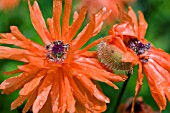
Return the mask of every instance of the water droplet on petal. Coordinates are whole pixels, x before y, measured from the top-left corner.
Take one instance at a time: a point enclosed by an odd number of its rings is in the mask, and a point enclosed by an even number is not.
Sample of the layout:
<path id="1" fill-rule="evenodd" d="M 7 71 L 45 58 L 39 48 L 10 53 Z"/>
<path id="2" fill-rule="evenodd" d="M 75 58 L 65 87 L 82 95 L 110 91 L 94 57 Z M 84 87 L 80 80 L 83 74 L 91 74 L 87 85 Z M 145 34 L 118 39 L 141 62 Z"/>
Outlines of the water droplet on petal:
<path id="1" fill-rule="evenodd" d="M 106 98 L 105 101 L 106 103 L 110 103 L 110 102 L 109 98 Z"/>
<path id="2" fill-rule="evenodd" d="M 43 106 L 43 101 L 41 99 L 39 102 L 40 107 L 41 106 Z"/>

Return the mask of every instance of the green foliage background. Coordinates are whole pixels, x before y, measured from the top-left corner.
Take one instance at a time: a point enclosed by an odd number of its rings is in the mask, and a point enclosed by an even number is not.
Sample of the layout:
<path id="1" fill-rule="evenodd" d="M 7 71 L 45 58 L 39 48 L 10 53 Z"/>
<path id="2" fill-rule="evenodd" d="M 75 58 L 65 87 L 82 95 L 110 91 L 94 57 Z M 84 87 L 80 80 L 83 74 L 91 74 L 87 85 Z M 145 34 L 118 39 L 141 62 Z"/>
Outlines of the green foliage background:
<path id="1" fill-rule="evenodd" d="M 170 53 L 170 1 L 168 0 L 139 0 L 134 4 L 132 6 L 135 10 L 137 13 L 137 10 L 142 10 L 148 23 L 149 27 L 147 31 L 146 38 L 147 39 L 153 43 L 156 47 L 161 48 L 167 52 Z M 32 25 L 30 20 L 28 6 L 26 0 L 21 0 L 20 5 L 16 8 L 12 10 L 6 11 L 0 11 L 0 32 L 10 32 L 10 26 L 13 25 L 18 26 L 18 27 L 25 36 L 38 43 L 42 43 L 39 37 L 35 31 Z M 0 95 L 0 113 L 21 113 L 23 106 L 23 105 L 16 109 L 12 111 L 10 111 L 10 103 L 16 99 L 18 95 L 18 91 L 15 92 L 9 95 Z M 115 105 L 122 87 L 123 83 L 117 83 L 118 87 L 119 85 L 120 90 L 115 90 L 107 85 L 102 83 L 100 83 L 103 90 L 106 95 L 111 98 L 111 102 L 112 103 L 108 104 L 108 108 L 106 112 L 104 113 L 115 113 L 114 108 Z M 8 78 L 9 76 L 3 74 L 4 71 L 10 71 L 16 69 L 18 65 L 23 65 L 21 64 L 23 63 L 10 60 L 0 60 L 0 83 L 4 80 Z M 134 92 L 135 88 L 137 73 L 137 67 L 135 67 L 134 72 L 135 73 L 131 76 L 123 96 L 122 95 L 121 103 L 125 102 L 127 98 L 134 96 Z M 152 106 L 154 110 L 158 110 L 158 108 L 150 93 L 150 91 L 145 77 L 142 89 L 139 95 L 143 97 L 144 102 Z M 38 2 L 42 11 L 43 15 L 45 19 L 52 16 L 52 0 L 38 0 Z M 87 43 L 87 44 L 90 43 L 96 39 L 101 37 L 107 35 L 107 30 L 111 27 L 109 26 L 108 26 L 103 29 L 101 33 Z M 169 113 L 170 111 L 170 104 L 168 101 L 167 103 L 167 109 L 162 112 L 165 113 Z M 73 0 L 73 5 L 74 7 L 78 0 Z M 12 45 L 9 46 L 13 47 Z M 87 22 L 86 20 L 85 23 Z"/>

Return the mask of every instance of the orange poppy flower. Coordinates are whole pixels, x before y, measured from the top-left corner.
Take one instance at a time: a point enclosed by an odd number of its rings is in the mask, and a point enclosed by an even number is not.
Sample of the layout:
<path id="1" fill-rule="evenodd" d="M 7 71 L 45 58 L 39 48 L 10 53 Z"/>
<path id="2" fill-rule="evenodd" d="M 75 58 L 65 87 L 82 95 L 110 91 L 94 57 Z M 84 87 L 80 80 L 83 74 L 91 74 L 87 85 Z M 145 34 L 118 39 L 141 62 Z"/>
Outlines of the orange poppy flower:
<path id="1" fill-rule="evenodd" d="M 117 6 L 117 5 L 122 8 L 124 8 L 125 5 L 129 3 L 132 3 L 136 0 L 82 0 L 78 5 L 82 6 L 80 4 L 84 5 L 84 4 L 88 6 L 88 9 L 90 13 L 88 14 L 95 12 L 100 9 L 100 8 L 105 7 L 110 10 L 112 10 L 112 13 L 110 17 L 109 15 L 108 21 L 109 23 L 113 22 L 113 18 L 114 20 L 117 19 L 118 19 L 119 13 Z"/>
<path id="2" fill-rule="evenodd" d="M 137 85 L 136 83 L 135 98 L 133 104 L 134 107 L 134 103 L 142 85 L 143 77 L 144 77 L 142 71 L 145 73 L 150 87 L 151 93 L 154 99 L 158 105 L 160 109 L 161 110 L 165 109 L 166 105 L 166 96 L 170 102 L 170 55 L 161 49 L 156 48 L 151 44 L 144 38 L 146 31 L 148 25 L 144 18 L 143 14 L 140 10 L 138 13 L 139 13 L 139 21 L 138 23 L 136 15 L 130 6 L 127 14 L 122 10 L 120 10 L 120 18 L 122 22 L 122 23 L 114 25 L 110 30 L 109 33 L 113 37 L 107 42 L 110 44 L 115 46 L 115 47 L 120 49 L 123 54 L 122 56 L 121 62 L 128 62 L 133 64 L 131 65 L 139 65 L 138 74 Z M 133 112 L 133 108 L 132 106 L 132 110 Z"/>
<path id="3" fill-rule="evenodd" d="M 145 104 L 142 97 L 138 97 L 136 100 L 134 109 L 134 113 L 160 113 L 158 112 L 153 110 L 151 106 L 146 104 L 146 102 Z M 133 98 L 128 98 L 125 103 L 119 105 L 118 112 L 119 113 L 131 113 L 131 108 L 133 100 Z"/>
<path id="4" fill-rule="evenodd" d="M 102 26 L 104 20 L 111 12 L 106 10 L 105 8 L 99 11 L 96 15 L 92 14 L 91 20 L 83 30 L 76 36 L 76 34 L 83 22 L 86 14 L 87 8 L 82 6 L 80 13 L 76 12 L 74 13 L 73 22 L 71 26 L 69 24 L 72 5 L 72 0 L 65 0 L 64 11 L 62 18 L 62 27 L 60 27 L 60 19 L 62 12 L 62 0 L 53 0 L 53 17 L 48 19 L 48 25 L 49 31 L 47 28 L 37 2 L 34 2 L 32 7 L 29 0 L 28 2 L 31 19 L 34 27 L 37 32 L 45 45 L 44 47 L 28 39 L 24 36 L 23 36 L 16 26 L 11 26 L 11 33 L 2 33 L 1 36 L 0 43 L 5 44 L 13 44 L 21 48 L 13 48 L 2 46 L 0 46 L 0 59 L 10 59 L 25 62 L 25 64 L 21 66 L 18 66 L 18 69 L 11 72 L 5 72 L 10 75 L 12 74 L 19 73 L 21 74 L 18 76 L 12 77 L 8 79 L 1 83 L 0 88 L 3 94 L 10 94 L 18 89 L 22 88 L 19 93 L 19 97 L 11 104 L 11 109 L 14 109 L 22 104 L 24 100 L 28 99 L 26 104 L 23 110 L 23 113 L 27 112 L 31 107 L 34 113 L 42 112 L 47 113 L 54 112 L 52 113 L 61 112 L 61 113 L 68 112 L 72 113 L 75 112 L 79 113 L 86 112 L 101 112 L 105 111 L 106 107 L 106 103 L 109 103 L 109 98 L 104 95 L 97 84 L 94 80 L 100 81 L 112 86 L 117 89 L 117 86 L 113 82 L 123 81 L 128 78 L 124 75 L 118 76 L 105 70 L 100 64 L 96 58 L 96 52 L 88 52 L 87 49 L 91 47 L 101 40 L 100 39 L 91 44 L 87 47 L 81 50 L 79 50 L 91 37 L 96 35 L 100 30 Z"/>
<path id="5" fill-rule="evenodd" d="M 0 10 L 4 10 L 11 9 L 17 6 L 18 6 L 18 5 L 20 1 L 21 0 L 0 0 Z"/>

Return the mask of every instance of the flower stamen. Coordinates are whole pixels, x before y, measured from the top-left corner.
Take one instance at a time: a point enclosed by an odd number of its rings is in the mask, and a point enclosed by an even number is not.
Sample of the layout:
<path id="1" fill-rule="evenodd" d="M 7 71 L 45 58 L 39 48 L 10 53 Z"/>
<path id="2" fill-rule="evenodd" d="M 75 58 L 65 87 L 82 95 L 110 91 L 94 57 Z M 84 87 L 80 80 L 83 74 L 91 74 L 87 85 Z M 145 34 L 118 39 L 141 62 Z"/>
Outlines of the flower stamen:
<path id="1" fill-rule="evenodd" d="M 57 41 L 59 40 L 55 41 L 50 44 L 46 45 L 46 50 L 48 50 L 47 54 L 47 58 L 51 59 L 50 60 L 50 61 L 57 62 L 63 62 L 64 61 L 66 57 L 66 53 L 67 53 L 69 48 L 69 44 L 64 44 L 63 41 Z"/>
<path id="2" fill-rule="evenodd" d="M 129 42 L 128 47 L 134 51 L 138 56 L 143 54 L 148 51 L 151 47 L 151 44 L 150 43 L 144 44 L 140 41 L 139 41 L 136 39 L 131 39 Z M 148 62 L 148 58 L 142 57 L 144 58 L 140 58 L 140 60 L 143 64 L 144 63 Z"/>

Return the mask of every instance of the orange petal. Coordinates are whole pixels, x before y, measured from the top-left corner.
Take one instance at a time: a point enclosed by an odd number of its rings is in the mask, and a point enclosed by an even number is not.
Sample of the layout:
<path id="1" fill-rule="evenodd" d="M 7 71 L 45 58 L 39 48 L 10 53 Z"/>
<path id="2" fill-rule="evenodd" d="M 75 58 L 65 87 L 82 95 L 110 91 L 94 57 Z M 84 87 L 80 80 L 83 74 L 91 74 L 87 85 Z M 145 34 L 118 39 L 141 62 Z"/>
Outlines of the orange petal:
<path id="1" fill-rule="evenodd" d="M 117 4 L 119 12 L 119 17 L 122 22 L 127 22 L 131 24 L 132 25 L 133 24 L 132 21 L 131 17 L 127 14 L 123 8 L 118 5 Z"/>
<path id="2" fill-rule="evenodd" d="M 18 27 L 14 26 L 10 26 L 11 31 L 12 35 L 14 35 L 16 39 L 20 40 L 21 41 L 29 41 L 29 39 L 28 39 L 23 35 L 22 34 L 19 30 Z M 10 38 L 13 39 L 15 38 Z"/>
<path id="3" fill-rule="evenodd" d="M 102 112 L 106 110 L 106 103 L 99 100 L 95 97 L 94 96 L 89 90 L 88 92 L 88 89 L 82 85 L 82 83 L 78 80 L 78 76 L 74 76 L 74 80 L 76 83 L 78 87 L 85 96 L 85 98 L 89 100 L 91 103 L 92 101 L 93 107 L 92 105 L 92 109 L 86 109 L 85 107 L 85 110 L 91 112 L 89 113 L 94 112 L 96 113 L 97 111 L 97 113 Z M 76 103 L 76 108 L 77 108 L 76 110 L 76 112 L 78 108 L 77 107 L 78 107 Z M 79 101 L 75 102 L 78 103 L 78 102 Z M 95 87 L 97 87 L 96 85 Z M 81 109 L 83 109 L 82 107 Z"/>
<path id="4" fill-rule="evenodd" d="M 26 38 L 19 30 L 16 26 L 11 26 L 10 28 L 12 33 L 15 37 L 17 39 L 21 41 L 25 41 L 23 43 L 27 44 L 31 47 L 30 48 L 28 48 L 34 52 L 33 50 L 36 50 L 36 52 L 39 51 L 40 52 L 44 52 L 45 50 L 45 48 L 40 45 L 39 44 L 32 41 Z M 13 39 L 13 37 L 9 38 L 12 39 Z M 8 37 L 8 35 L 5 36 Z"/>
<path id="5" fill-rule="evenodd" d="M 54 113 L 52 111 L 51 98 L 52 97 L 48 96 L 47 100 L 43 107 L 39 112 L 40 113 Z"/>
<path id="6" fill-rule="evenodd" d="M 122 58 L 122 62 L 130 62 L 134 65 L 138 64 L 139 60 L 138 56 L 131 50 L 128 48 L 126 49 L 129 50 L 129 51 L 124 54 Z"/>
<path id="7" fill-rule="evenodd" d="M 48 17 L 47 21 L 50 33 L 52 37 L 51 36 L 52 39 L 51 40 L 52 42 L 56 40 L 55 33 L 54 35 L 53 23 L 53 19 L 49 18 Z"/>
<path id="8" fill-rule="evenodd" d="M 138 36 L 138 23 L 137 18 L 135 13 L 131 7 L 128 7 L 128 14 L 131 18 L 133 22 L 134 26 L 135 35 Z M 140 39 L 139 38 L 139 40 L 140 40 Z"/>
<path id="9" fill-rule="evenodd" d="M 167 53 L 161 49 L 159 48 L 153 48 L 155 47 L 151 48 L 149 51 L 149 54 L 152 54 L 163 57 L 165 59 L 169 62 L 170 62 L 170 54 L 168 53 Z"/>
<path id="10" fill-rule="evenodd" d="M 105 7 L 103 8 L 96 14 L 95 15 L 95 22 L 96 26 L 95 24 L 95 29 L 93 33 L 93 36 L 96 36 L 100 31 L 103 25 L 103 21 L 109 16 L 110 16 L 110 15 L 112 11 L 111 10 L 107 11 Z"/>
<path id="11" fill-rule="evenodd" d="M 84 34 L 80 37 L 73 40 L 71 44 L 75 49 L 76 50 L 83 46 L 92 36 L 95 29 L 95 16 L 93 15 L 89 24 Z"/>
<path id="12" fill-rule="evenodd" d="M 153 64 L 156 69 L 162 76 L 166 81 L 165 85 L 164 86 L 164 91 L 166 95 L 166 96 L 169 100 L 170 102 L 170 80 L 169 76 L 170 78 L 170 73 L 158 64 L 153 60 L 151 58 L 149 61 Z"/>
<path id="13" fill-rule="evenodd" d="M 96 84 L 95 86 L 91 81 L 89 77 L 88 79 L 85 75 L 81 74 L 78 74 L 77 77 L 85 88 L 99 100 L 106 103 L 110 103 L 110 101 L 108 97 L 107 97 L 100 91 L 96 88 Z"/>
<path id="14" fill-rule="evenodd" d="M 8 79 L 1 83 L 0 88 L 1 89 L 4 91 L 1 93 L 9 94 L 20 88 L 26 83 L 32 79 L 35 75 L 34 73 L 28 73 L 30 74 L 26 73 L 23 73 L 18 76 L 12 77 Z"/>
<path id="15" fill-rule="evenodd" d="M 91 108 L 92 106 L 92 102 L 91 102 L 86 98 L 85 97 L 79 89 L 75 82 L 74 82 L 73 78 L 72 78 L 68 76 L 71 87 L 72 87 L 73 93 L 75 97 L 82 105 L 88 109 L 93 109 Z M 77 103 L 77 102 L 76 101 L 76 103 Z"/>
<path id="16" fill-rule="evenodd" d="M 139 40 L 143 40 L 145 36 L 148 25 L 146 21 L 142 12 L 140 11 L 138 11 L 139 17 L 139 22 L 138 35 Z"/>
<path id="17" fill-rule="evenodd" d="M 109 85 L 115 88 L 116 89 L 118 89 L 118 87 L 109 80 L 116 81 L 123 81 L 123 79 L 119 76 L 115 77 L 117 76 L 112 76 L 112 74 L 108 72 L 103 70 L 102 72 L 100 69 L 95 69 L 97 68 L 87 65 L 86 67 L 86 64 L 83 64 L 78 62 L 77 64 L 73 64 L 72 62 L 72 66 L 76 68 L 76 69 L 80 69 L 81 70 L 80 73 L 82 73 L 88 76 L 88 77 L 98 81 L 104 82 Z M 87 70 L 89 70 L 88 72 L 87 74 Z"/>
<path id="18" fill-rule="evenodd" d="M 81 56 L 89 58 L 96 58 L 97 56 L 97 55 L 96 51 L 86 51 L 82 54 L 81 55 Z"/>
<path id="19" fill-rule="evenodd" d="M 66 97 L 67 99 L 66 95 L 65 90 L 66 92 L 65 88 L 66 90 L 64 82 L 65 75 L 63 71 L 64 70 L 59 69 L 59 112 L 64 113 L 66 109 Z"/>
<path id="20" fill-rule="evenodd" d="M 76 21 L 79 16 L 78 12 L 76 10 L 73 15 L 73 23 Z"/>
<path id="21" fill-rule="evenodd" d="M 106 37 L 98 39 L 99 40 L 96 40 L 81 50 L 76 52 L 75 54 L 81 54 L 87 51 L 94 46 L 95 46 L 101 42 L 101 41 L 111 38 L 111 36 L 106 36 Z"/>
<path id="22" fill-rule="evenodd" d="M 105 6 L 104 8 L 103 8 L 96 14 L 95 15 L 96 19 L 95 17 L 96 21 L 96 26 L 99 26 L 102 22 L 104 20 L 109 16 L 110 16 L 110 15 L 112 12 L 112 10 L 107 10 Z"/>
<path id="23" fill-rule="evenodd" d="M 12 75 L 17 73 L 21 73 L 22 71 L 18 69 L 8 72 L 4 72 L 4 74 L 8 75 Z"/>
<path id="24" fill-rule="evenodd" d="M 36 87 L 37 89 L 37 87 L 41 82 L 42 79 L 45 75 L 47 71 L 48 70 L 41 70 L 36 76 L 34 79 L 24 85 L 24 87 L 20 90 L 19 94 L 22 95 L 27 95 L 31 93 Z"/>
<path id="25" fill-rule="evenodd" d="M 70 15 L 72 6 L 72 0 L 65 0 L 64 11 L 64 13 L 62 21 L 62 39 L 64 39 L 67 32 L 68 32 L 69 28 Z"/>
<path id="26" fill-rule="evenodd" d="M 58 105 L 59 101 L 59 73 L 55 73 L 54 71 L 54 76 L 55 74 L 54 79 L 51 91 L 50 92 L 52 107 L 52 109 L 53 113 L 56 113 L 57 112 L 59 108 L 59 103 Z M 56 69 L 56 72 L 58 72 L 58 69 Z"/>
<path id="27" fill-rule="evenodd" d="M 46 103 L 49 93 L 51 89 L 54 75 L 49 71 L 51 71 L 50 69 L 47 73 L 47 74 L 44 79 L 44 80 L 38 90 L 38 94 L 36 100 L 34 101 L 33 108 L 32 108 L 34 113 L 38 113 L 42 108 L 45 103 Z"/>
<path id="28" fill-rule="evenodd" d="M 89 65 L 85 63 L 83 63 L 77 62 L 78 66 L 77 64 L 77 69 L 79 66 L 80 70 L 82 66 L 84 68 L 81 70 L 89 70 L 89 75 L 91 72 L 92 76 L 94 74 L 98 74 L 98 76 L 100 76 L 109 80 L 114 81 L 112 82 L 117 82 L 124 81 L 124 78 L 121 78 L 123 77 L 109 72 L 102 68 L 103 69 L 92 66 L 94 65 Z"/>
<path id="29" fill-rule="evenodd" d="M 45 27 L 44 29 L 43 22 L 41 26 L 42 19 L 39 19 L 42 17 L 38 17 L 42 14 L 39 14 L 40 10 L 39 12 L 39 9 L 37 9 L 35 12 L 34 10 L 30 3 L 30 0 L 28 0 L 28 2 L 30 13 L 32 23 L 35 29 L 41 38 L 44 43 L 45 44 L 49 44 L 50 42 L 48 38 L 45 33 L 46 29 Z M 35 4 L 37 4 L 35 0 L 34 3 Z M 35 7 L 35 5 L 33 6 Z M 37 8 L 39 7 L 36 7 Z M 37 14 L 38 12 L 38 15 Z"/>
<path id="30" fill-rule="evenodd" d="M 38 88 L 34 90 L 31 95 L 28 99 L 22 111 L 22 113 L 27 113 L 27 112 L 31 107 L 33 104 L 33 103 L 35 100 L 37 96 L 38 90 Z"/>
<path id="31" fill-rule="evenodd" d="M 161 110 L 165 109 L 166 105 L 166 100 L 164 91 L 163 84 L 164 80 L 161 76 L 156 70 L 153 65 L 148 62 L 147 63 L 143 65 L 144 69 L 144 71 L 146 75 L 150 88 L 151 93 L 154 99 L 158 105 L 160 109 Z"/>
<path id="32" fill-rule="evenodd" d="M 21 49 L 12 48 L 0 46 L 0 59 L 9 59 L 16 60 L 24 62 L 28 62 L 29 56 L 33 54 L 29 52 L 29 51 Z"/>
<path id="33" fill-rule="evenodd" d="M 32 7 L 34 12 L 36 12 L 36 17 L 44 29 L 45 27 L 46 29 L 46 25 L 43 17 L 41 11 L 37 2 L 38 1 L 34 1 L 34 3 Z"/>
<path id="34" fill-rule="evenodd" d="M 18 46 L 25 49 L 29 49 L 30 47 L 29 48 L 28 43 L 25 43 L 21 41 L 14 39 L 13 40 L 9 39 L 0 39 L 0 43 L 3 44 L 12 44 L 16 46 Z"/>
<path id="35" fill-rule="evenodd" d="M 73 22 L 71 26 L 69 32 L 68 30 L 68 35 L 66 37 L 65 42 L 68 43 L 69 43 L 76 34 L 79 29 L 81 26 L 84 20 L 87 10 L 87 8 L 86 7 L 82 7 L 80 11 L 80 15 L 79 13 L 77 20 L 76 18 L 75 22 Z"/>
<path id="36" fill-rule="evenodd" d="M 24 99 L 25 101 L 28 96 L 29 95 L 27 95 L 25 96 L 19 96 L 16 100 L 12 102 L 11 106 L 11 110 L 15 109 L 16 108 L 21 105 L 24 101 Z"/>
<path id="37" fill-rule="evenodd" d="M 169 61 L 166 59 L 165 59 L 163 55 L 158 55 L 154 53 L 152 54 L 151 52 L 149 55 L 149 58 L 153 59 L 155 61 L 160 65 L 170 72 L 170 61 Z"/>
<path id="38" fill-rule="evenodd" d="M 170 73 L 160 65 L 158 64 L 160 63 L 158 63 L 152 59 L 150 59 L 150 61 L 155 67 L 159 72 L 166 80 L 169 84 L 170 86 Z"/>
<path id="39" fill-rule="evenodd" d="M 56 40 L 61 40 L 61 33 L 60 22 L 60 18 L 62 11 L 62 0 L 53 0 L 53 25 L 54 33 Z"/>
<path id="40" fill-rule="evenodd" d="M 143 83 L 144 74 L 143 76 L 142 71 L 142 65 L 140 61 L 139 63 L 138 76 L 137 83 L 136 81 L 135 95 L 134 99 L 132 103 L 132 110 L 130 111 L 134 112 L 134 110 L 136 99 L 139 93 Z"/>
<path id="41" fill-rule="evenodd" d="M 99 63 L 98 59 L 94 58 L 81 57 L 75 60 L 77 62 L 84 63 L 95 66 L 96 67 L 102 69 L 104 69 L 102 65 L 101 67 L 100 61 Z"/>
<path id="42" fill-rule="evenodd" d="M 9 33 L 0 33 L 0 37 L 3 39 L 16 39 L 16 38 L 13 34 Z"/>
<path id="43" fill-rule="evenodd" d="M 114 36 L 112 36 L 112 37 L 109 41 L 110 44 L 114 45 L 120 49 L 121 51 L 122 49 L 122 52 L 126 53 L 127 51 L 126 47 L 123 41 L 120 37 Z"/>
<path id="44" fill-rule="evenodd" d="M 75 100 L 73 96 L 73 91 L 72 93 L 71 87 L 69 82 L 68 77 L 65 77 L 64 81 L 65 83 L 65 89 L 66 87 L 65 92 L 67 92 L 66 97 L 67 95 L 67 101 L 66 99 L 67 107 L 67 111 L 70 113 L 74 113 L 76 109 L 75 106 L 76 101 Z M 66 74 L 66 73 L 65 72 L 65 74 Z"/>

